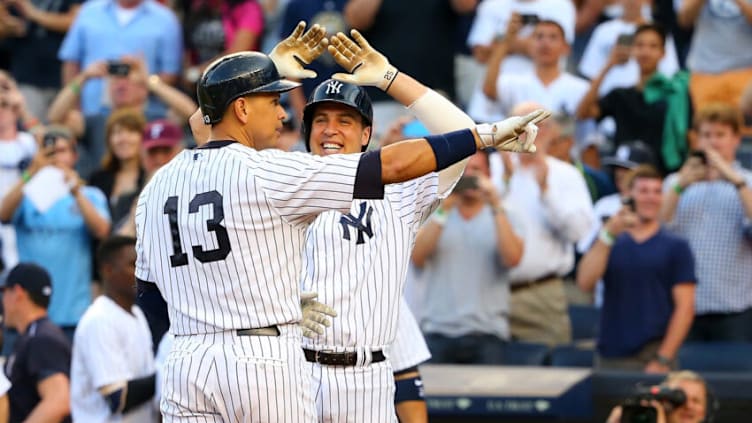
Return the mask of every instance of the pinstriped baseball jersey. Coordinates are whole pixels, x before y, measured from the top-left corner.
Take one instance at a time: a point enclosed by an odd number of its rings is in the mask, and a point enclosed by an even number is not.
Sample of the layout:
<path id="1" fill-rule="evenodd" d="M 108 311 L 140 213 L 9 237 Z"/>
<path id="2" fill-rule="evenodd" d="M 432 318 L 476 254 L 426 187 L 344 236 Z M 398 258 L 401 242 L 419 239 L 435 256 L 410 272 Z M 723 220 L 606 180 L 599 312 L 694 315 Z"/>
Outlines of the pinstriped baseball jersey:
<path id="1" fill-rule="evenodd" d="M 299 300 L 301 257 L 307 226 L 316 214 L 333 209 L 348 211 L 351 205 L 354 180 L 360 155 L 316 157 L 301 153 L 287 153 L 277 150 L 258 151 L 236 143 L 214 141 L 204 148 L 182 152 L 154 176 L 139 198 L 136 214 L 137 238 L 137 278 L 156 283 L 167 302 L 172 332 L 177 335 L 199 334 L 233 329 L 254 328 L 299 321 L 301 314 Z"/>
<path id="2" fill-rule="evenodd" d="M 430 359 L 431 355 L 417 322 L 414 316 L 410 310 L 404 298 L 401 299 L 400 306 L 400 311 L 395 340 L 388 349 L 388 356 L 394 372 L 398 372 L 418 365 Z"/>
<path id="3" fill-rule="evenodd" d="M 309 228 L 303 260 L 303 290 L 319 292 L 319 301 L 334 307 L 339 315 L 332 320 L 332 326 L 316 338 L 302 340 L 305 347 L 318 350 L 351 351 L 356 347 L 386 347 L 393 342 L 410 253 L 417 230 L 438 204 L 438 174 L 433 173 L 419 179 L 386 187 L 384 200 L 353 201 L 349 213 L 327 212 L 320 215 Z"/>

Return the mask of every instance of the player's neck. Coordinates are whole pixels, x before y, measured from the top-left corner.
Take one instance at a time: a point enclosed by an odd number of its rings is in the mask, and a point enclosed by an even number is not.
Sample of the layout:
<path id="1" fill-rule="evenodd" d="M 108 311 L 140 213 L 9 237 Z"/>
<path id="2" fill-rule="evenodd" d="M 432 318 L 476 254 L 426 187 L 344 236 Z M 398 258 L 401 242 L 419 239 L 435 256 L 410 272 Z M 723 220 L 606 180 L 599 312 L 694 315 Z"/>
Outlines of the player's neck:
<path id="1" fill-rule="evenodd" d="M 548 85 L 557 79 L 561 74 L 561 70 L 558 63 L 553 65 L 537 65 L 535 71 L 538 78 L 544 85 Z"/>
<path id="2" fill-rule="evenodd" d="M 46 316 L 48 312 L 44 309 L 36 307 L 30 308 L 27 312 L 22 314 L 21 316 L 17 316 L 16 320 L 15 329 L 21 334 L 25 333 L 28 327 L 31 323 L 40 319 Z"/>
<path id="3" fill-rule="evenodd" d="M 133 306 L 135 302 L 135 298 L 131 295 L 119 295 L 118 293 L 107 290 L 105 290 L 105 295 L 122 308 L 127 312 L 130 313 Z"/>
<path id="4" fill-rule="evenodd" d="M 228 140 L 235 141 L 252 148 L 256 148 L 255 144 L 245 131 L 238 127 L 225 126 L 220 123 L 220 124 L 212 126 L 210 134 L 209 141 L 222 140 Z"/>

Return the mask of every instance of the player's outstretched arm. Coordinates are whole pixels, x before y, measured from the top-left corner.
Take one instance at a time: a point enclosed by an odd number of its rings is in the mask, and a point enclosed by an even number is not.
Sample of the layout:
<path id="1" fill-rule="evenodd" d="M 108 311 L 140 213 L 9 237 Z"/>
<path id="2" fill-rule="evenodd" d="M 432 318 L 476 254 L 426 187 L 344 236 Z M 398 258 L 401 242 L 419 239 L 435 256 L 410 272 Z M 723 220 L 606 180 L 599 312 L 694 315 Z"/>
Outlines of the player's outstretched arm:
<path id="1" fill-rule="evenodd" d="M 315 78 L 317 75 L 314 71 L 305 69 L 302 64 L 309 64 L 318 57 L 326 50 L 328 43 L 326 36 L 326 29 L 318 24 L 314 25 L 305 33 L 306 24 L 304 21 L 300 21 L 294 30 L 292 34 L 277 44 L 269 55 L 282 76 L 295 79 Z"/>

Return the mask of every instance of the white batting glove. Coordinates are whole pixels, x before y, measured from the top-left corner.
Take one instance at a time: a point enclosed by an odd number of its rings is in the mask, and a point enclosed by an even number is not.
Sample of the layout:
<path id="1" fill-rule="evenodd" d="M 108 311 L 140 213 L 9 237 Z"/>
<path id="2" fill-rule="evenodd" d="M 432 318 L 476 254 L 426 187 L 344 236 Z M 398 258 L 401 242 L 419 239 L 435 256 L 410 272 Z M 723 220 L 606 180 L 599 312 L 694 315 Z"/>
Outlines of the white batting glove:
<path id="1" fill-rule="evenodd" d="M 358 31 L 353 29 L 351 35 L 355 42 L 340 32 L 331 38 L 328 50 L 338 64 L 351 73 L 337 73 L 332 76 L 333 79 L 364 86 L 375 86 L 386 92 L 398 73 L 397 67 L 392 66 L 384 55 L 374 49 Z"/>
<path id="2" fill-rule="evenodd" d="M 315 78 L 317 75 L 315 71 L 304 69 L 303 64 L 309 64 L 323 53 L 329 43 L 326 37 L 326 29 L 318 24 L 313 25 L 304 35 L 306 24 L 304 21 L 300 21 L 290 36 L 278 43 L 270 53 L 269 56 L 282 76 L 295 79 Z"/>
<path id="3" fill-rule="evenodd" d="M 514 116 L 501 121 L 490 124 L 480 124 L 475 127 L 476 132 L 481 140 L 482 144 L 486 147 L 493 147 L 500 151 L 534 153 L 536 150 L 534 143 L 538 130 L 537 123 L 550 116 L 550 112 L 543 109 L 539 109 L 525 116 Z M 525 134 L 524 141 L 520 139 L 521 134 Z"/>
<path id="4" fill-rule="evenodd" d="M 336 317 L 337 314 L 335 310 L 328 306 L 315 300 L 318 294 L 315 292 L 301 292 L 301 302 L 302 318 L 300 322 L 303 336 L 313 338 L 324 333 L 325 328 L 331 325 L 330 317 Z"/>

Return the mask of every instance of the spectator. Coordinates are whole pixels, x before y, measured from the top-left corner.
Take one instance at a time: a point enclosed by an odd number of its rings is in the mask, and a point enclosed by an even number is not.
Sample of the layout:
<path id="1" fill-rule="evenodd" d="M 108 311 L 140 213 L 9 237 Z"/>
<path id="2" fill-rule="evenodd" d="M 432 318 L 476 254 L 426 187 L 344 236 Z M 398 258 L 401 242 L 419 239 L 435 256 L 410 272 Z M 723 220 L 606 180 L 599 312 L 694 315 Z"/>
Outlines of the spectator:
<path id="1" fill-rule="evenodd" d="M 525 230 L 523 255 L 520 264 L 510 270 L 511 310 L 509 319 L 513 338 L 524 341 L 544 343 L 551 345 L 563 344 L 571 342 L 571 325 L 569 320 L 563 279 L 574 267 L 574 243 L 585 236 L 592 223 L 592 205 L 584 179 L 574 166 L 549 156 L 547 150 L 555 135 L 552 119 L 539 123 L 540 130 L 536 140 L 537 152 L 533 154 L 523 154 L 504 160 L 503 173 L 493 178 L 505 185 L 506 200 L 519 209 L 522 226 Z M 542 107 L 534 103 L 523 103 L 512 109 L 512 115 L 523 114 Z"/>
<path id="2" fill-rule="evenodd" d="M 617 44 L 611 52 L 609 60 L 596 78 L 592 80 L 589 90 L 580 103 L 577 109 L 577 115 L 580 119 L 613 117 L 616 126 L 614 141 L 616 147 L 625 142 L 636 140 L 642 140 L 648 144 L 656 157 L 660 158 L 659 167 L 662 172 L 674 170 L 680 165 L 687 150 L 687 129 L 691 111 L 686 84 L 686 74 L 680 73 L 670 81 L 658 71 L 658 63 L 664 55 L 665 33 L 659 26 L 645 23 L 636 29 L 632 46 Z M 640 67 L 640 81 L 630 88 L 616 88 L 603 97 L 599 98 L 599 89 L 610 69 L 619 64 L 626 63 L 632 53 Z"/>
<path id="3" fill-rule="evenodd" d="M 104 295 L 98 297 L 84 314 L 76 331 L 73 346 L 73 359 L 71 367 L 72 416 L 75 421 L 86 422 L 128 422 L 149 423 L 158 421 L 152 401 L 155 391 L 155 372 L 151 333 L 144 314 L 134 303 L 136 296 L 135 264 L 136 255 L 134 238 L 115 236 L 104 241 L 98 250 L 97 257 L 98 268 L 103 281 Z"/>
<path id="4" fill-rule="evenodd" d="M 530 46 L 534 23 L 543 20 L 551 20 L 557 22 L 564 30 L 567 43 L 574 42 L 575 8 L 570 0 L 485 0 L 479 4 L 467 41 L 476 60 L 480 63 L 486 65 L 490 58 L 494 42 L 509 32 L 509 24 L 515 15 L 526 16 L 524 27 L 519 30 L 515 39 L 509 43 L 508 57 L 502 63 L 501 74 L 523 74 L 533 72 L 534 67 L 530 57 Z M 483 95 L 482 78 L 468 104 L 468 114 L 477 121 L 494 121 L 502 118 L 503 114 L 499 105 Z"/>
<path id="5" fill-rule="evenodd" d="M 655 166 L 655 160 L 649 147 L 641 141 L 636 141 L 631 143 L 623 144 L 618 148 L 613 156 L 603 158 L 603 164 L 611 170 L 612 178 L 618 192 L 602 197 L 593 206 L 595 218 L 589 235 L 577 242 L 577 253 L 583 255 L 592 247 L 604 223 L 621 209 L 623 205 L 623 198 L 628 197 L 628 176 L 631 170 L 640 165 L 648 165 Z M 603 287 L 600 280 L 596 285 L 594 299 L 595 306 L 602 306 L 603 292 Z"/>
<path id="6" fill-rule="evenodd" d="M 366 39 L 398 68 L 431 88 L 445 92 L 450 99 L 454 100 L 454 34 L 457 28 L 459 14 L 471 13 L 478 0 L 348 0 L 344 10 L 345 21 L 348 26 L 361 31 Z M 368 92 L 373 101 L 375 127 L 372 139 L 378 140 L 392 122 L 404 113 L 404 107 L 380 90 L 372 89 Z M 410 23 L 410 35 L 406 37 L 403 30 L 406 21 Z M 426 46 L 441 46 L 441 48 L 430 48 Z"/>
<path id="7" fill-rule="evenodd" d="M 533 101 L 541 104 L 549 110 L 568 115 L 574 115 L 580 101 L 587 91 L 588 87 L 587 81 L 561 70 L 561 61 L 570 52 L 563 27 L 554 20 L 541 20 L 535 26 L 528 44 L 534 70 L 529 73 L 501 73 L 502 64 L 510 51 L 510 47 L 516 43 L 517 34 L 524 24 L 521 15 L 513 14 L 507 27 L 507 35 L 495 43 L 489 59 L 483 89 L 484 95 L 500 104 L 502 116 L 509 116 L 512 108 L 519 103 L 526 101 Z M 578 122 L 576 140 L 584 142 L 595 128 L 593 122 Z"/>
<path id="8" fill-rule="evenodd" d="M 595 367 L 625 370 L 643 370 L 650 373 L 665 372 L 676 368 L 676 355 L 690 328 L 694 314 L 695 277 L 693 255 L 687 242 L 662 228 L 659 218 L 661 204 L 662 176 L 655 168 L 641 165 L 632 171 L 627 185 L 630 203 L 624 206 L 604 224 L 595 243 L 583 257 L 578 266 L 577 283 L 586 292 L 592 291 L 597 281 L 603 278 L 604 294 Z"/>
<path id="9" fill-rule="evenodd" d="M 94 172 L 90 178 L 92 186 L 99 188 L 108 200 L 111 219 L 115 228 L 128 214 L 133 203 L 145 184 L 146 174 L 141 164 L 140 155 L 146 122 L 140 111 L 132 109 L 122 109 L 113 113 L 108 120 L 106 129 L 107 149 L 100 169 Z"/>
<path id="10" fill-rule="evenodd" d="M 35 116 L 44 116 L 61 83 L 61 64 L 57 57 L 57 52 L 65 35 L 74 19 L 83 0 L 38 1 L 24 0 L 7 0 L 6 5 L 23 21 L 23 26 L 12 34 L 11 63 L 11 72 L 19 84 L 19 88 L 25 97 L 30 112 Z"/>
<path id="11" fill-rule="evenodd" d="M 75 138 L 67 131 L 61 128 L 51 128 L 46 135 L 47 145 L 36 154 L 26 176 L 12 187 L 0 206 L 0 222 L 12 222 L 17 235 L 19 257 L 21 261 L 37 260 L 51 275 L 54 292 L 49 308 L 49 318 L 71 338 L 80 317 L 91 302 L 91 283 L 92 267 L 91 248 L 92 238 L 105 238 L 109 233 L 110 223 L 106 197 L 97 188 L 85 186 L 74 169 L 77 156 Z M 58 192 L 61 197 L 43 211 L 24 190 L 24 186 L 33 179 L 42 169 L 48 196 Z"/>
<path id="12" fill-rule="evenodd" d="M 623 8 L 623 16 L 602 23 L 596 27 L 579 64 L 578 69 L 582 75 L 590 79 L 597 77 L 599 72 L 609 60 L 609 54 L 616 44 L 628 46 L 633 42 L 634 33 L 638 26 L 650 22 L 643 16 L 641 8 L 644 2 L 640 0 L 618 0 Z M 609 70 L 599 88 L 599 96 L 603 96 L 612 90 L 620 87 L 624 88 L 636 85 L 640 79 L 640 68 L 633 56 L 627 62 L 614 65 Z M 658 65 L 657 71 L 667 76 L 671 76 L 679 70 L 677 57 L 673 41 L 667 36 L 663 52 L 665 52 Z"/>
<path id="13" fill-rule="evenodd" d="M 188 92 L 195 92 L 195 85 L 204 70 L 212 61 L 224 55 L 242 51 L 258 51 L 264 29 L 264 12 L 260 4 L 255 0 L 193 0 L 186 2 L 190 7 L 185 16 L 183 28 L 186 47 L 186 70 L 183 77 L 188 84 Z"/>
<path id="14" fill-rule="evenodd" d="M 293 32 L 296 26 L 301 20 L 307 22 L 310 26 L 317 24 L 324 26 L 329 34 L 335 34 L 339 32 L 347 33 L 349 26 L 345 21 L 343 11 L 349 0 L 290 0 L 284 12 L 280 28 L 280 37 L 283 39 Z M 343 71 L 330 54 L 323 54 L 306 67 L 317 73 L 316 78 L 302 79 L 302 90 L 294 90 L 288 93 L 290 105 L 295 111 L 295 115 L 299 120 L 302 116 L 305 104 L 314 88 L 334 74 Z"/>
<path id="15" fill-rule="evenodd" d="M 0 203 L 12 186 L 19 180 L 31 161 L 37 149 L 36 141 L 31 134 L 18 130 L 19 120 L 23 114 L 23 97 L 17 89 L 14 81 L 6 72 L 0 71 Z M 0 224 L 0 259 L 6 268 L 12 267 L 18 262 L 15 235 L 12 225 Z"/>
<path id="16" fill-rule="evenodd" d="M 56 325 L 48 318 L 47 311 L 51 295 L 55 293 L 48 273 L 41 267 L 28 263 L 20 263 L 8 273 L 3 286 L 2 301 L 6 326 L 16 329 L 20 335 L 13 348 L 13 352 L 6 362 L 6 371 L 12 385 L 8 395 L 10 404 L 10 422 L 70 422 L 68 416 L 70 411 L 69 370 L 71 355 L 70 341 Z"/>
<path id="17" fill-rule="evenodd" d="M 85 3 L 76 17 L 62 44 L 58 54 L 59 59 L 63 61 L 63 81 L 66 85 L 71 83 L 80 72 L 96 62 L 119 60 L 128 55 L 144 57 L 146 73 L 159 76 L 166 84 L 175 84 L 179 70 L 182 50 L 181 30 L 176 17 L 170 9 L 153 0 L 103 0 Z M 100 77 L 68 88 L 81 92 L 81 108 L 85 117 L 107 112 L 107 105 L 103 102 L 104 82 Z M 159 104 L 152 102 L 149 106 L 149 114 L 165 112 Z"/>
<path id="18" fill-rule="evenodd" d="M 752 272 L 752 228 L 749 223 L 752 216 L 752 173 L 734 161 L 740 138 L 741 123 L 739 109 L 728 105 L 718 104 L 701 109 L 695 118 L 698 146 L 703 153 L 690 156 L 680 170 L 666 179 L 662 219 L 668 223 L 668 227 L 687 239 L 696 255 L 697 275 L 696 316 L 688 339 L 694 341 L 752 341 L 752 280 L 749 276 Z"/>
<path id="19" fill-rule="evenodd" d="M 8 393 L 11 387 L 11 384 L 4 372 L 0 372 L 0 423 L 9 423 L 10 407 L 9 402 Z"/>
<path id="20" fill-rule="evenodd" d="M 710 103 L 723 102 L 738 106 L 742 91 L 752 78 L 752 49 L 738 47 L 752 45 L 752 2 L 748 0 L 725 0 L 717 1 L 695 0 L 683 0 L 677 16 L 679 25 L 684 28 L 695 27 L 687 60 L 687 67 L 691 72 L 690 89 L 694 106 L 697 111 Z"/>
<path id="21" fill-rule="evenodd" d="M 523 241 L 514 231 L 499 194 L 490 179 L 488 156 L 486 152 L 478 152 L 468 160 L 464 175 L 457 184 L 454 193 L 447 198 L 431 219 L 417 234 L 411 260 L 414 265 L 422 269 L 429 288 L 423 303 L 423 316 L 421 327 L 432 355 L 431 362 L 441 363 L 502 364 L 504 343 L 509 339 L 509 325 L 506 317 L 509 311 L 509 288 L 506 271 L 518 263 L 522 254 Z"/>

